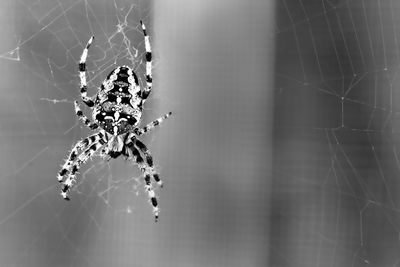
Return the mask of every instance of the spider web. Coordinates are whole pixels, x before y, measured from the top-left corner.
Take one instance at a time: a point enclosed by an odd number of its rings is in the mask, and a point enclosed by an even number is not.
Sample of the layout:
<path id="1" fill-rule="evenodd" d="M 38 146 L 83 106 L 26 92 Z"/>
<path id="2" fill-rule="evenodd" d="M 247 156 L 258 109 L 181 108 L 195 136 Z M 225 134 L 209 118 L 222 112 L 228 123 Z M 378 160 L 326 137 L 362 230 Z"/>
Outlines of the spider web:
<path id="1" fill-rule="evenodd" d="M 271 1 L 160 1 L 160 12 L 155 16 L 152 2 L 143 0 L 15 1 L 2 1 L 0 65 L 2 69 L 0 137 L 2 156 L 0 163 L 0 259 L 3 266 L 326 266 L 400 266 L 400 229 L 398 195 L 400 170 L 399 149 L 399 77 L 400 55 L 399 22 L 400 2 L 393 0 L 292 0 L 277 1 L 275 10 Z M 148 122 L 171 110 L 177 115 L 142 140 L 149 146 L 167 187 L 160 193 L 161 221 L 155 225 L 137 168 L 121 159 L 108 162 L 95 158 L 82 167 L 78 184 L 71 193 L 71 202 L 67 203 L 60 197 L 55 175 L 73 144 L 91 132 L 79 125 L 71 103 L 79 97 L 77 62 L 87 41 L 92 35 L 96 36 L 87 61 L 90 93 L 116 65 L 128 64 L 135 67 L 142 83 L 144 43 L 139 24 L 140 18 L 148 26 L 155 57 L 155 88 L 146 106 L 144 122 Z M 271 42 L 275 42 L 275 62 L 271 58 Z M 153 16 L 158 21 L 159 33 L 155 34 Z M 267 80 L 272 72 L 274 76 L 274 86 Z"/>
<path id="2" fill-rule="evenodd" d="M 0 266 L 208 266 L 268 266 L 267 248 L 269 216 L 271 169 L 272 84 L 273 40 L 279 33 L 273 34 L 273 1 L 258 0 L 246 2 L 237 0 L 204 1 L 101 0 L 5 0 L 0 2 L 0 33 L 3 38 L 0 46 L 1 90 L 0 121 Z M 172 110 L 173 116 L 141 139 L 150 150 L 165 187 L 161 190 L 156 187 L 160 208 L 160 221 L 155 224 L 151 205 L 145 192 L 141 173 L 135 165 L 123 159 L 107 161 L 95 156 L 82 166 L 77 177 L 78 182 L 70 193 L 71 201 L 67 202 L 60 195 L 57 173 L 74 144 L 79 140 L 93 133 L 80 123 L 74 113 L 73 100 L 80 100 L 78 63 L 84 47 L 91 36 L 95 36 L 87 58 L 88 94 L 93 95 L 108 73 L 118 65 L 131 65 L 139 77 L 141 85 L 145 84 L 145 48 L 139 20 L 146 24 L 153 52 L 154 87 L 145 107 L 142 124 L 148 123 Z M 90 109 L 81 104 L 84 113 L 90 118 Z M 297 78 L 295 73 L 289 73 L 287 81 Z M 314 131 L 316 125 L 307 125 L 305 130 Z M 288 258 L 292 252 L 279 248 Z M 325 155 L 334 155 L 334 148 Z M 334 135 L 330 135 L 332 148 Z"/>
<path id="3" fill-rule="evenodd" d="M 88 248 L 94 233 L 104 232 L 103 216 L 110 216 L 115 219 L 130 218 L 133 213 L 147 212 L 139 206 L 152 207 L 137 195 L 142 195 L 143 182 L 137 170 L 123 161 L 112 163 L 95 158 L 81 169 L 79 181 L 72 193 L 72 202 L 67 204 L 58 201 L 59 185 L 47 182 L 50 177 L 55 175 L 74 143 L 89 134 L 88 130 L 82 127 L 73 116 L 73 100 L 80 98 L 77 63 L 85 45 L 93 34 L 96 39 L 90 50 L 87 64 L 89 80 L 88 88 L 96 88 L 114 67 L 125 64 L 133 66 L 138 74 L 144 72 L 143 60 L 144 44 L 139 19 L 150 25 L 151 1 L 28 1 L 4 2 L 4 16 L 14 28 L 7 33 L 8 38 L 3 44 L 0 59 L 12 71 L 6 72 L 14 78 L 5 83 L 2 111 L 11 116 L 1 122 L 1 130 L 3 150 L 12 160 L 4 160 L 1 165 L 1 175 L 4 185 L 4 196 L 14 192 L 14 197 L 4 198 L 0 225 L 4 248 L 1 257 L 3 266 L 102 266 L 97 264 Z M 119 234 L 107 232 L 111 237 Z M 53 166 L 44 164 L 51 161 Z M 119 264 L 125 265 L 123 258 Z M 10 234 L 19 236 L 14 239 Z M 2 78 L 7 79 L 7 73 Z M 155 114 L 150 110 L 150 116 Z"/>
<path id="4" fill-rule="evenodd" d="M 399 145 L 399 66 L 400 62 L 399 23 L 400 2 L 388 0 L 360 1 L 332 0 L 310 1 L 298 0 L 292 1 L 282 0 L 277 5 L 277 18 L 275 26 L 275 34 L 277 46 L 275 72 L 275 134 L 274 202 L 272 215 L 279 219 L 271 227 L 271 260 L 274 266 L 400 266 L 400 261 L 400 213 L 398 197 L 400 176 Z"/>

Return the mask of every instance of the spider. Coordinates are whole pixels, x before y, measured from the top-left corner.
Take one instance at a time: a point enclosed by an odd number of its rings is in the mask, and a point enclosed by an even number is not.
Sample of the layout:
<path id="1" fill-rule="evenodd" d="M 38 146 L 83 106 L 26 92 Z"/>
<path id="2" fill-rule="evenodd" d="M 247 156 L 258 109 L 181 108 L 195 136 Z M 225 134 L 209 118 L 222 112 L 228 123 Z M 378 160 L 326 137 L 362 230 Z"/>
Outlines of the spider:
<path id="1" fill-rule="evenodd" d="M 158 220 L 159 210 L 157 201 L 152 184 L 152 178 L 162 188 L 162 183 L 158 173 L 154 170 L 153 159 L 146 145 L 137 138 L 152 129 L 170 116 L 170 112 L 161 117 L 142 128 L 138 128 L 141 118 L 144 104 L 152 89 L 152 55 L 149 37 L 146 32 L 145 26 L 141 20 L 140 22 L 144 37 L 146 54 L 146 86 L 142 89 L 139 84 L 138 78 L 133 69 L 127 66 L 119 66 L 110 72 L 98 90 L 97 94 L 92 97 L 87 96 L 86 67 L 86 61 L 88 50 L 94 39 L 94 35 L 90 38 L 80 58 L 79 67 L 81 100 L 92 109 L 93 122 L 85 116 L 80 108 L 78 101 L 74 101 L 75 112 L 81 122 L 92 130 L 100 129 L 100 131 L 85 138 L 76 143 L 58 174 L 58 181 L 62 184 L 61 195 L 65 200 L 69 200 L 68 193 L 76 180 L 76 174 L 81 166 L 99 150 L 100 155 L 109 159 L 115 159 L 122 155 L 127 159 L 131 159 L 138 165 L 144 176 L 146 190 L 151 203 L 156 222 Z"/>

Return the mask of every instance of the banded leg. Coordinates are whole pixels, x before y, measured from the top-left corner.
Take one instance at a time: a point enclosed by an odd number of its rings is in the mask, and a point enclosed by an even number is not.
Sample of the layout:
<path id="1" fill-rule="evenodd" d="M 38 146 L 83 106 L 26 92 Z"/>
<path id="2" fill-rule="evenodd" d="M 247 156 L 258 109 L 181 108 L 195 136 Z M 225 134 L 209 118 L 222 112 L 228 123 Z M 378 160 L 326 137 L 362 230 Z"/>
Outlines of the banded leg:
<path id="1" fill-rule="evenodd" d="M 99 141 L 95 143 L 93 143 L 90 147 L 80 154 L 76 161 L 72 164 L 71 171 L 67 178 L 63 183 L 63 188 L 62 186 L 61 193 L 62 197 L 66 200 L 70 200 L 68 196 L 68 192 L 71 188 L 73 184 L 75 181 L 75 176 L 82 164 L 84 164 L 88 159 L 92 157 L 94 153 L 102 147 L 105 143 L 104 139 L 99 139 Z"/>
<path id="2" fill-rule="evenodd" d="M 157 174 L 154 170 L 153 162 L 153 159 L 148 149 L 144 143 L 139 140 L 135 138 L 135 139 L 131 140 L 133 141 L 136 148 L 141 152 L 142 152 L 145 157 L 146 162 L 148 166 L 148 167 L 152 169 L 152 176 L 156 182 L 157 182 L 160 187 L 163 187 L 163 183 L 160 178 L 158 172 Z"/>
<path id="3" fill-rule="evenodd" d="M 134 132 L 136 136 L 140 136 L 156 127 L 157 126 L 166 119 L 171 116 L 172 112 L 170 112 L 161 117 L 148 124 L 144 127 L 140 129 L 138 128 L 134 130 Z"/>
<path id="4" fill-rule="evenodd" d="M 60 183 L 64 180 L 63 179 L 71 169 L 75 160 L 77 159 L 79 151 L 86 149 L 91 145 L 98 142 L 104 139 L 104 133 L 100 132 L 83 139 L 76 144 L 71 151 L 66 161 L 59 172 L 57 178 Z"/>
<path id="5" fill-rule="evenodd" d="M 75 111 L 76 114 L 80 120 L 82 122 L 88 127 L 93 130 L 98 128 L 99 126 L 99 125 L 90 121 L 83 113 L 79 106 L 79 103 L 76 101 L 74 101 Z"/>
<path id="6" fill-rule="evenodd" d="M 145 26 L 142 21 L 140 21 L 145 41 L 146 59 L 146 84 L 147 84 L 146 88 L 144 88 L 142 92 L 142 96 L 143 102 L 147 99 L 152 89 L 152 53 L 149 38 Z"/>
<path id="7" fill-rule="evenodd" d="M 145 184 L 145 190 L 147 191 L 148 195 L 148 196 L 153 207 L 153 213 L 155 217 L 155 221 L 158 221 L 159 215 L 159 211 L 157 199 L 155 193 L 151 184 L 150 177 L 152 170 L 145 164 L 143 159 L 139 152 L 135 147 L 133 143 L 132 142 L 126 145 L 129 150 L 129 156 L 133 158 L 143 173 L 144 174 Z"/>
<path id="8" fill-rule="evenodd" d="M 82 100 L 87 106 L 92 107 L 94 106 L 94 102 L 93 99 L 87 96 L 87 89 L 86 70 L 86 61 L 88 53 L 88 49 L 93 41 L 94 37 L 93 35 L 89 40 L 85 48 L 84 49 L 80 59 L 79 67 L 80 85 L 81 96 Z"/>

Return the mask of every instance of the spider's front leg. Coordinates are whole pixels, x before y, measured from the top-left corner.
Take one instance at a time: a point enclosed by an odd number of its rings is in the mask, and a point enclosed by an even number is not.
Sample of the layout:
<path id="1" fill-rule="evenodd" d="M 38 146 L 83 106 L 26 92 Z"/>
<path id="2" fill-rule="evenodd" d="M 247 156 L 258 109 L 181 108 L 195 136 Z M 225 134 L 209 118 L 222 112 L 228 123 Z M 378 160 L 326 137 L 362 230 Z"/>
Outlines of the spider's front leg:
<path id="1" fill-rule="evenodd" d="M 81 144 L 79 142 L 71 152 L 70 156 L 60 172 L 58 178 L 59 182 L 63 184 L 63 186 L 61 190 L 61 194 L 65 200 L 69 200 L 67 193 L 72 186 L 75 179 L 75 175 L 78 171 L 81 165 L 87 161 L 91 157 L 92 157 L 95 152 L 103 146 L 107 142 L 104 138 L 104 134 L 100 132 L 97 134 L 85 139 L 81 141 L 84 145 L 81 149 L 86 149 L 77 157 L 77 150 L 78 152 L 77 146 Z M 63 177 L 68 177 L 66 178 L 63 182 Z"/>
<path id="2" fill-rule="evenodd" d="M 161 188 L 162 186 L 163 188 L 163 183 L 160 178 L 158 173 L 154 172 L 153 159 L 148 149 L 143 142 L 135 138 L 131 138 L 132 142 L 134 142 L 135 147 L 137 148 L 144 154 L 147 165 L 148 168 L 151 173 L 151 175 Z"/>
<path id="3" fill-rule="evenodd" d="M 74 163 L 78 156 L 79 151 L 84 150 L 86 150 L 91 144 L 99 142 L 100 139 L 104 139 L 104 134 L 101 132 L 99 132 L 81 140 L 77 143 L 76 144 L 71 151 L 67 159 L 58 174 L 57 178 L 59 182 L 62 182 L 64 178 L 71 169 Z"/>
<path id="4" fill-rule="evenodd" d="M 150 177 L 153 171 L 144 161 L 142 157 L 136 147 L 135 147 L 133 142 L 129 142 L 131 143 L 126 144 L 127 151 L 129 155 L 129 157 L 133 158 L 143 173 L 144 174 L 145 184 L 145 188 L 148 194 L 150 201 L 153 206 L 153 213 L 155 217 L 155 221 L 158 221 L 159 215 L 159 211 L 157 199 L 151 183 Z"/>

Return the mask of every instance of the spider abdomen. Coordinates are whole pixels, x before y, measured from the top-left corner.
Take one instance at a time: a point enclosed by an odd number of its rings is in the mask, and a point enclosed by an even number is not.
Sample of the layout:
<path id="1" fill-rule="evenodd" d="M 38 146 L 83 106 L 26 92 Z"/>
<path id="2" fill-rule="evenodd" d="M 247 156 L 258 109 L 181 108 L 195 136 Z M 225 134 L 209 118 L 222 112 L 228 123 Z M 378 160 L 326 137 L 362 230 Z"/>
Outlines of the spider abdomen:
<path id="1" fill-rule="evenodd" d="M 113 135 L 119 135 L 131 131 L 136 128 L 140 120 L 141 114 L 142 114 L 141 110 L 137 108 L 135 109 L 129 105 L 123 104 L 118 105 L 112 102 L 106 101 L 95 110 L 93 114 L 94 118 L 105 131 Z"/>
<path id="2" fill-rule="evenodd" d="M 140 120 L 142 112 L 142 99 L 140 95 L 140 89 L 137 76 L 129 66 L 121 66 L 110 72 L 105 81 L 104 81 L 96 98 L 96 103 L 97 107 L 92 114 L 94 118 L 104 130 L 113 135 L 119 135 L 133 130 L 138 124 Z"/>

